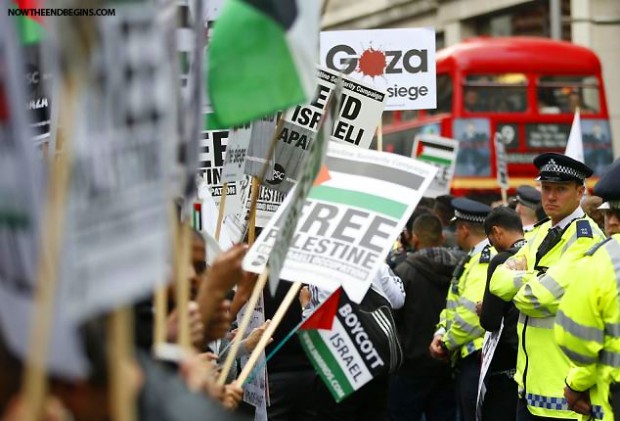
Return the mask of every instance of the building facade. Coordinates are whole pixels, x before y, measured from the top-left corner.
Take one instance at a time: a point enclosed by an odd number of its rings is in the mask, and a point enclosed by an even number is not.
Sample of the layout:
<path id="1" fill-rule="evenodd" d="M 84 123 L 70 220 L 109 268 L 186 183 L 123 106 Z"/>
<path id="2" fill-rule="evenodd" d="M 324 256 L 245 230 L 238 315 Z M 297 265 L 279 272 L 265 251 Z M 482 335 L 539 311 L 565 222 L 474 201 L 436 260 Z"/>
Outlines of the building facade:
<path id="1" fill-rule="evenodd" d="M 602 66 L 613 140 L 615 156 L 620 156 L 620 74 L 617 70 L 620 66 L 620 0 L 422 0 L 327 0 L 327 9 L 322 21 L 324 30 L 417 27 L 434 27 L 437 34 L 437 49 L 455 44 L 467 38 L 477 36 L 535 36 L 560 38 L 590 48 L 598 55 Z"/>

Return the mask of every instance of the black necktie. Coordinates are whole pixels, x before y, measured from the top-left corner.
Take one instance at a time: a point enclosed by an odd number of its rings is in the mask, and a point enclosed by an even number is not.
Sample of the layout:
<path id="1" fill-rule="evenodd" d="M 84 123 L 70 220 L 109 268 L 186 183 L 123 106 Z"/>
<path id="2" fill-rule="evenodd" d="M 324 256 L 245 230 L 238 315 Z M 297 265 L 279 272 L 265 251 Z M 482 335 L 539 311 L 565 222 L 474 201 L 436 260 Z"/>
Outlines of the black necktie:
<path id="1" fill-rule="evenodd" d="M 563 230 L 558 227 L 554 227 L 556 228 L 551 228 L 537 250 L 536 255 L 535 270 L 539 270 L 546 271 L 547 267 L 539 267 L 538 263 L 561 239 Z"/>

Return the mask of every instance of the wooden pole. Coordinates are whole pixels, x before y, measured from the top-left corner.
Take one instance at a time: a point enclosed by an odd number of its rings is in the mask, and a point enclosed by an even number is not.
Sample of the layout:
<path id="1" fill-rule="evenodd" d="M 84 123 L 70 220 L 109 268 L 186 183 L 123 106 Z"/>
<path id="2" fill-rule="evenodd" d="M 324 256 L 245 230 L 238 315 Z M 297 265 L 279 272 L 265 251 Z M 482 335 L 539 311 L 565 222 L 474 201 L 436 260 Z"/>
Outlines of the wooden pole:
<path id="1" fill-rule="evenodd" d="M 131 389 L 132 383 L 128 376 L 130 373 L 129 369 L 132 363 L 133 325 L 132 311 L 130 307 L 125 307 L 116 310 L 108 316 L 107 325 L 107 355 L 109 375 L 109 390 L 110 394 L 112 419 L 116 421 L 132 421 L 136 419 L 134 393 Z"/>
<path id="2" fill-rule="evenodd" d="M 249 300 L 246 304 L 244 314 L 237 330 L 237 333 L 230 346 L 230 350 L 228 354 L 217 382 L 217 384 L 221 386 L 225 384 L 226 379 L 236 358 L 236 355 L 243 339 L 243 336 L 249 325 L 252 318 L 253 309 L 254 309 L 268 280 L 269 270 L 266 268 L 259 277 L 255 285 Z"/>
<path id="3" fill-rule="evenodd" d="M 228 181 L 223 184 L 220 203 L 218 211 L 218 216 L 216 230 L 215 234 L 215 238 L 218 242 L 220 238 L 221 228 L 223 220 L 226 201 L 227 195 L 228 185 Z"/>
<path id="4" fill-rule="evenodd" d="M 167 287 L 164 285 L 156 288 L 154 296 L 154 314 L 155 312 L 154 320 L 153 343 L 154 349 L 158 345 L 166 342 L 166 328 L 165 330 L 167 311 Z"/>
<path id="5" fill-rule="evenodd" d="M 175 292 L 176 294 L 176 308 L 178 316 L 178 335 L 177 342 L 180 347 L 187 349 L 191 348 L 190 325 L 188 310 L 190 288 L 187 269 L 190 262 L 190 228 L 185 222 L 179 226 L 179 237 L 178 246 L 175 253 L 177 259 Z"/>
<path id="6" fill-rule="evenodd" d="M 255 240 L 256 236 L 256 224 L 257 204 L 260 188 L 260 180 L 256 177 L 252 177 L 252 183 L 251 187 L 252 191 L 251 200 L 250 212 L 248 224 L 249 224 L 248 233 L 248 245 L 252 246 Z"/>
<path id="7" fill-rule="evenodd" d="M 296 299 L 303 283 L 299 282 L 293 283 L 275 314 L 271 322 L 261 337 L 257 345 L 253 351 L 238 378 L 238 384 L 242 385 L 247 379 L 265 348 L 268 344 L 270 339 L 285 315 L 293 301 Z"/>
<path id="8" fill-rule="evenodd" d="M 29 421 L 39 420 L 46 391 L 46 363 L 49 346 L 55 299 L 60 258 L 60 247 L 64 229 L 66 201 L 69 185 L 71 155 L 70 134 L 73 124 L 79 83 L 73 78 L 68 78 L 64 84 L 60 107 L 60 126 L 65 129 L 58 134 L 58 145 L 62 145 L 62 152 L 50 161 L 52 163 L 43 220 L 38 259 L 37 280 L 34 296 L 34 305 L 31 316 L 28 356 L 25 369 L 22 393 L 27 403 L 24 420 Z"/>
<path id="9" fill-rule="evenodd" d="M 501 188 L 501 193 L 502 201 L 505 207 L 506 206 L 508 205 L 508 200 L 507 191 L 505 188 Z"/>

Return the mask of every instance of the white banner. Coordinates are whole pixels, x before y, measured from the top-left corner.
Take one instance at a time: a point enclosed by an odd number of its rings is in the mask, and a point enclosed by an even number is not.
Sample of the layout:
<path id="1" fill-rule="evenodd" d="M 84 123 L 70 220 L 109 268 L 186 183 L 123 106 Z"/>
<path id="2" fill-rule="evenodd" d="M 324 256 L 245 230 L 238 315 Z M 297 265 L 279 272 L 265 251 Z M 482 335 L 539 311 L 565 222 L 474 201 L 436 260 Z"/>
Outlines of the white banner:
<path id="1" fill-rule="evenodd" d="M 436 109 L 435 32 L 433 28 L 404 28 L 402 29 L 376 29 L 321 32 L 320 47 L 321 65 L 336 71 L 340 71 L 356 79 L 372 83 L 379 90 L 386 91 L 388 95 L 386 110 Z"/>
<path id="2" fill-rule="evenodd" d="M 375 274 L 400 232 L 435 175 L 436 168 L 424 163 L 394 154 L 366 150 L 334 142 L 330 142 L 325 162 L 306 200 L 281 272 L 281 278 L 290 281 L 303 281 L 328 290 L 333 290 L 342 285 L 350 298 L 356 302 L 361 302 Z M 244 259 L 243 267 L 247 271 L 261 273 L 267 263 L 276 238 L 285 206 L 283 205 L 261 234 Z"/>

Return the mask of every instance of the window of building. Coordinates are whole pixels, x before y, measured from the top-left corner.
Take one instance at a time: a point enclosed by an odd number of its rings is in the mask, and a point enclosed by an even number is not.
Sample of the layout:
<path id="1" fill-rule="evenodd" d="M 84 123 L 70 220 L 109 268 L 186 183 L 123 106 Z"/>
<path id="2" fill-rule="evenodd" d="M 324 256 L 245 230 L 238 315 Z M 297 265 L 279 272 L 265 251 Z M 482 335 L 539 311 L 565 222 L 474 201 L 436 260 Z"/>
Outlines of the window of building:
<path id="1" fill-rule="evenodd" d="M 598 113 L 600 110 L 600 98 L 598 81 L 596 77 L 592 76 L 541 76 L 538 81 L 537 90 L 538 108 L 539 112 L 545 114 L 574 113 L 578 106 L 581 114 L 587 114 Z"/>
<path id="2" fill-rule="evenodd" d="M 497 113 L 508 113 L 523 112 L 527 110 L 527 77 L 523 74 L 512 74 L 484 75 L 467 75 L 463 88 L 463 107 L 465 111 L 472 112 Z"/>
<path id="3" fill-rule="evenodd" d="M 436 81 L 437 85 L 437 109 L 426 110 L 428 114 L 433 115 L 441 113 L 451 113 L 452 109 L 453 87 L 451 77 L 446 74 L 437 75 Z"/>

